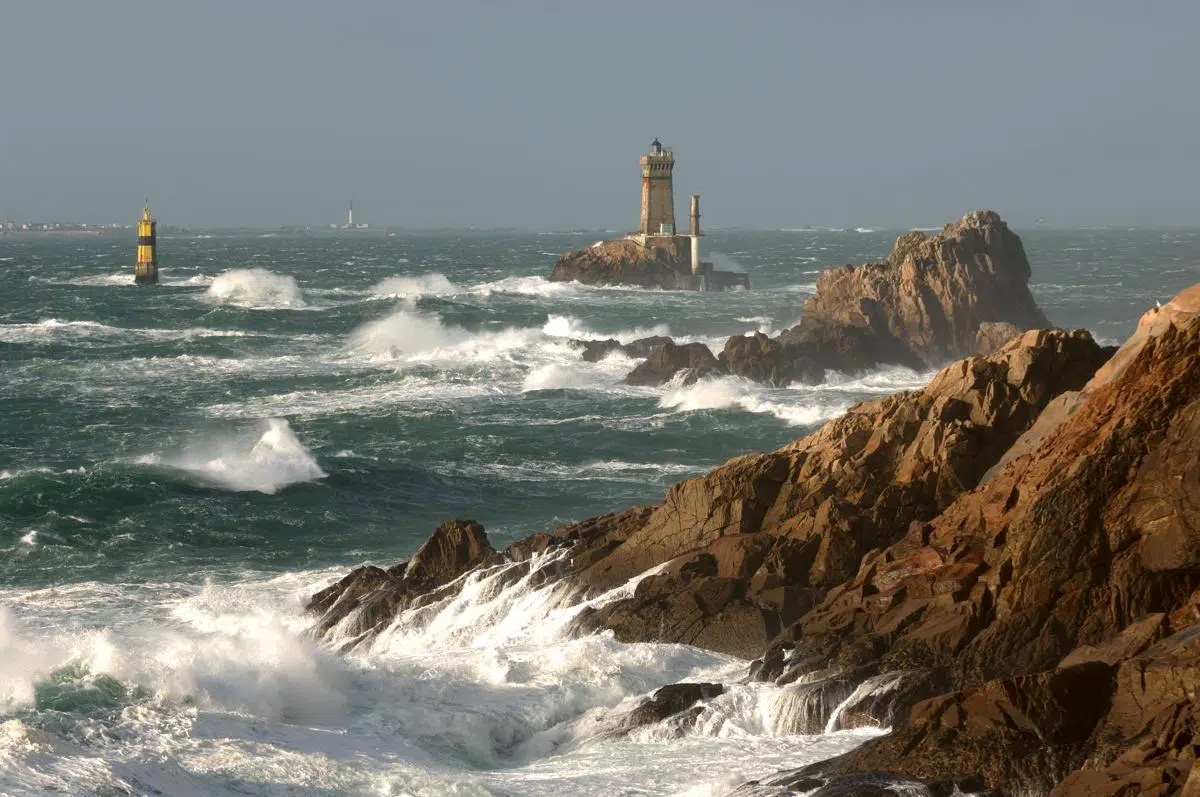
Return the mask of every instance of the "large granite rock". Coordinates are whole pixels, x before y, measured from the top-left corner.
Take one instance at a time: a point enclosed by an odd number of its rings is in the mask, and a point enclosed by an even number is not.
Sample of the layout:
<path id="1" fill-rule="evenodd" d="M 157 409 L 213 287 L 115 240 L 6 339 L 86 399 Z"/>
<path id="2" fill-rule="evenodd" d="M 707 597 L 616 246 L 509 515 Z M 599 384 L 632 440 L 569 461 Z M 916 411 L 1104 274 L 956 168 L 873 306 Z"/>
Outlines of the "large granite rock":
<path id="1" fill-rule="evenodd" d="M 726 347 L 729 371 L 771 384 L 812 380 L 822 369 L 855 372 L 890 364 L 919 369 L 934 367 L 964 356 L 990 354 L 1021 331 L 1049 326 L 1027 286 L 1032 272 L 1019 237 L 994 212 L 981 211 L 969 214 L 931 237 L 916 231 L 898 237 L 891 255 L 883 262 L 829 269 L 818 278 L 816 294 L 805 303 L 800 323 L 770 340 L 761 335 L 731 337 Z"/>
<path id="2" fill-rule="evenodd" d="M 1065 406 L 1028 434 L 1036 438 L 978 488 L 962 495 L 929 522 L 914 524 L 901 539 L 865 555 L 854 577 L 828 591 L 823 600 L 780 637 L 793 640 L 782 670 L 804 671 L 836 664 L 887 668 L 941 667 L 955 691 L 914 706 L 901 729 L 838 760 L 841 772 L 885 768 L 922 779 L 981 773 L 994 789 L 1045 792 L 1057 785 L 1055 795 L 1176 794 L 1188 787 L 1200 747 L 1200 712 L 1195 708 L 1200 660 L 1200 475 L 1194 464 L 1200 456 L 1200 292 L 1200 285 L 1146 315 L 1130 339 Z"/>
<path id="3" fill-rule="evenodd" d="M 967 215 L 931 237 L 915 230 L 899 237 L 887 261 L 859 266 L 844 266 L 824 272 L 817 280 L 817 293 L 806 302 L 800 325 L 782 336 L 789 341 L 827 348 L 823 341 L 833 329 L 846 328 L 859 331 L 876 350 L 893 361 L 914 358 L 931 367 L 973 352 L 981 325 L 988 322 L 1006 322 L 1021 330 L 1049 326 L 1027 286 L 1032 272 L 1021 241 L 994 211 L 979 211 Z"/>
<path id="4" fill-rule="evenodd" d="M 549 277 L 550 281 L 575 281 L 590 285 L 643 287 L 672 290 L 686 287 L 684 276 L 690 276 L 690 249 L 678 244 L 681 239 L 666 237 L 657 240 L 657 245 L 648 248 L 630 237 L 598 242 L 583 250 L 568 252 L 559 258 Z"/>

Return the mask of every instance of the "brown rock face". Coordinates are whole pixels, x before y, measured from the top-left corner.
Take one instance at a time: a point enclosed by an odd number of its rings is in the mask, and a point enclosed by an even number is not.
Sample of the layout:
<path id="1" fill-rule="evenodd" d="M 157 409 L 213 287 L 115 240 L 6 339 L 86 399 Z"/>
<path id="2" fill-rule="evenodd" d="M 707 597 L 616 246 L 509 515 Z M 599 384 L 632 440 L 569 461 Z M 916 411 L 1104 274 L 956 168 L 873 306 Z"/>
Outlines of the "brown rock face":
<path id="1" fill-rule="evenodd" d="M 922 778 L 981 772 L 995 789 L 1047 791 L 1059 782 L 1056 794 L 1177 794 L 1191 778 L 1200 743 L 1196 697 L 1200 681 L 1200 555 L 1200 322 L 1200 290 L 1193 289 L 1143 318 L 1139 330 L 1071 401 L 1071 405 L 1036 430 L 1036 439 L 980 487 L 957 498 L 929 523 L 916 524 L 898 541 L 865 555 L 855 577 L 833 589 L 785 635 L 797 640 L 791 663 L 835 661 L 888 668 L 923 666 L 944 668 L 957 692 L 914 706 L 903 730 L 862 747 L 838 763 L 846 771 L 883 767 Z"/>
<path id="2" fill-rule="evenodd" d="M 335 584 L 314 595 L 305 610 L 320 615 L 314 629 L 320 636 L 341 625 L 349 647 L 368 639 L 384 629 L 398 614 L 475 568 L 497 563 L 498 557 L 487 538 L 484 528 L 473 521 L 451 520 L 441 525 L 410 560 L 386 569 L 370 566 L 360 567 Z"/>
<path id="3" fill-rule="evenodd" d="M 935 365 L 973 352 L 981 323 L 1006 321 L 1020 329 L 1047 327 L 1048 323 L 1027 288 L 1031 270 L 1019 237 L 992 211 L 981 211 L 969 214 L 932 237 L 915 231 L 899 237 L 887 262 L 856 267 L 846 266 L 825 272 L 818 278 L 817 293 L 806 302 L 800 328 L 791 336 L 803 339 L 841 327 L 865 330 L 884 347 L 890 338 L 926 365 Z"/>
<path id="4" fill-rule="evenodd" d="M 641 581 L 632 597 L 579 615 L 581 629 L 609 628 L 625 641 L 655 640 L 685 642 L 749 658 L 814 605 L 827 590 L 853 576 L 867 551 L 902 540 L 912 524 L 928 522 L 976 483 L 1059 392 L 1080 388 L 1105 358 L 1086 332 L 1028 332 L 988 358 L 965 360 L 943 369 L 923 391 L 861 404 L 812 435 L 774 452 L 739 457 L 709 474 L 674 486 L 641 526 L 627 529 L 624 539 L 579 571 L 577 580 L 595 592 L 610 589 L 658 564 L 669 563 L 662 571 Z"/>
<path id="5" fill-rule="evenodd" d="M 678 345 L 668 339 L 666 342 L 654 348 L 646 359 L 627 375 L 624 381 L 632 385 L 660 385 L 669 381 L 678 373 L 685 370 L 688 374 L 685 382 L 690 383 L 709 374 L 723 373 L 721 367 L 717 359 L 707 347 L 701 343 Z"/>

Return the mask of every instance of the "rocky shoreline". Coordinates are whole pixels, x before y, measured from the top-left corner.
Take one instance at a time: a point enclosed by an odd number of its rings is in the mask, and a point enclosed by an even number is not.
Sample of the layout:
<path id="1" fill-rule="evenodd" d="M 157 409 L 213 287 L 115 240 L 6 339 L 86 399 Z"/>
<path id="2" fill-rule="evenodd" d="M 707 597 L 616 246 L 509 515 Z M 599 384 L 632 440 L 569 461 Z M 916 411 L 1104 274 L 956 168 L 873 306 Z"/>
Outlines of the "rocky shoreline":
<path id="1" fill-rule="evenodd" d="M 1199 284 L 1144 315 L 1134 335 L 1116 351 L 1099 347 L 1086 332 L 1038 328 L 1018 335 L 985 356 L 969 356 L 942 368 L 924 389 L 858 405 L 808 436 L 770 452 L 740 456 L 705 475 L 672 486 L 661 503 L 592 518 L 494 550 L 481 526 L 469 521 L 449 521 L 408 561 L 389 568 L 361 567 L 313 597 L 314 632 L 349 647 L 367 643 L 404 611 L 419 611 L 452 598 L 470 574 L 488 573 L 492 590 L 516 583 L 553 586 L 563 606 L 596 600 L 575 615 L 574 632 L 611 631 L 620 640 L 680 642 L 738 656 L 750 661 L 747 678 L 783 685 L 789 728 L 798 734 L 874 725 L 893 730 L 838 758 L 745 785 L 740 794 L 890 795 L 904 782 L 929 794 L 1200 795 L 1197 693 L 1200 683 L 1200 295 Z M 879 307 L 921 307 L 926 325 L 891 332 L 891 312 L 866 312 L 863 340 L 900 340 L 921 363 L 974 348 L 985 323 L 1030 324 L 1041 312 L 1016 321 L 977 311 L 968 324 L 933 322 L 936 292 L 876 288 Z M 920 283 L 913 269 L 964 276 L 963 261 L 984 262 L 952 241 L 979 240 L 1014 251 L 990 219 L 954 234 L 896 245 L 925 266 L 897 269 Z M 721 684 L 680 684 L 662 688 L 616 723 L 614 732 L 650 722 L 683 728 Z M 804 318 L 851 319 L 818 292 Z M 853 279 L 866 291 L 863 277 L 835 273 L 817 287 Z"/>
<path id="2" fill-rule="evenodd" d="M 731 336 L 718 355 L 699 342 L 682 345 L 660 338 L 648 338 L 623 346 L 617 340 L 577 341 L 585 359 L 594 360 L 618 350 L 627 356 L 648 357 L 626 380 L 633 384 L 658 385 L 678 377 L 688 382 L 707 375 L 734 375 L 780 388 L 793 383 L 820 384 L 828 371 L 857 372 L 892 364 L 924 370 L 970 355 L 991 353 L 1020 332 L 1050 326 L 1028 287 L 1032 271 L 1020 239 L 994 211 L 976 211 L 931 236 L 916 231 L 900 236 L 885 261 L 829 269 L 818 278 L 815 295 L 807 300 L 799 323 L 771 338 L 763 333 Z"/>

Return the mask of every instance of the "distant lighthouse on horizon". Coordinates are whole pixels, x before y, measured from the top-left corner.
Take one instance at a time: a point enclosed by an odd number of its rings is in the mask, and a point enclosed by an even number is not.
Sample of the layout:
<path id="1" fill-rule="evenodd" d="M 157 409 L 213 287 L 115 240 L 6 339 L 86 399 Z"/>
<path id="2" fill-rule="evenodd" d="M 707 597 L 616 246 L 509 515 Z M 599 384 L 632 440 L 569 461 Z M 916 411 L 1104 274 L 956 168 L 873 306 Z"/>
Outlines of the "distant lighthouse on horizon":
<path id="1" fill-rule="evenodd" d="M 347 222 L 346 226 L 349 230 L 354 228 L 353 212 L 353 203 L 352 199 L 349 203 Z"/>
<path id="2" fill-rule="evenodd" d="M 143 214 L 137 225 L 137 256 L 135 268 L 135 285 L 158 285 L 158 268 L 156 248 L 156 222 L 152 216 L 147 198 L 144 205 Z"/>

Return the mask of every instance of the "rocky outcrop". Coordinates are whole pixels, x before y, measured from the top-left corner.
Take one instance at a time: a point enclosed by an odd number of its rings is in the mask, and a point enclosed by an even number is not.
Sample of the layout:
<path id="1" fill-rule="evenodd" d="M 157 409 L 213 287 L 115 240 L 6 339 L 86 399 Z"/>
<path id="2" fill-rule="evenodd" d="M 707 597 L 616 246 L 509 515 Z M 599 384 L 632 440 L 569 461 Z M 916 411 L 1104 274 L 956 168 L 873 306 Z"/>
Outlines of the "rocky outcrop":
<path id="1" fill-rule="evenodd" d="M 719 362 L 709 349 L 703 343 L 694 343 L 678 345 L 669 340 L 653 348 L 647 358 L 625 377 L 625 383 L 632 385 L 650 386 L 663 384 L 672 380 L 679 372 L 686 372 L 683 383 L 690 384 L 703 377 L 724 372 Z"/>
<path id="2" fill-rule="evenodd" d="M 665 237 L 656 240 L 659 244 L 650 248 L 631 238 L 623 238 L 598 242 L 587 249 L 569 252 L 559 258 L 549 277 L 550 281 L 575 281 L 590 285 L 656 288 L 671 290 L 686 288 L 684 276 L 690 276 L 690 249 L 678 244 L 679 239 Z"/>
<path id="3" fill-rule="evenodd" d="M 794 342 L 812 341 L 816 345 L 833 330 L 844 328 L 861 331 L 878 349 L 896 348 L 930 367 L 973 352 L 981 325 L 988 322 L 1006 322 L 1021 330 L 1049 326 L 1027 286 L 1032 272 L 1021 241 L 994 211 L 981 211 L 969 214 L 931 237 L 917 231 L 900 236 L 886 262 L 831 269 L 818 277 L 816 294 L 806 301 L 801 323 L 786 336 Z"/>
<path id="4" fill-rule="evenodd" d="M 1177 794 L 1194 774 L 1200 716 L 1193 706 L 1200 682 L 1200 474 L 1195 467 L 1200 447 L 1200 286 L 1144 316 L 1138 331 L 1070 402 L 1036 433 L 1037 439 L 977 489 L 962 495 L 929 522 L 914 524 L 902 539 L 865 555 L 855 576 L 834 589 L 781 637 L 795 640 L 783 667 L 801 671 L 829 665 L 943 669 L 953 692 L 914 705 L 900 729 L 838 760 L 839 771 L 885 768 L 922 779 L 981 773 L 993 788 L 1076 794 Z"/>
<path id="5" fill-rule="evenodd" d="M 761 334 L 731 337 L 726 346 L 729 371 L 772 384 L 811 381 L 822 369 L 855 372 L 890 364 L 919 369 L 936 367 L 959 357 L 989 355 L 1021 331 L 1050 326 L 1027 287 L 1032 272 L 1019 237 L 993 212 L 981 211 L 969 214 L 931 237 L 916 231 L 900 236 L 887 260 L 858 266 L 846 265 L 826 271 L 817 279 L 816 294 L 805 302 L 800 324 L 770 339 Z"/>
<path id="6" fill-rule="evenodd" d="M 680 732 L 693 725 L 703 706 L 698 705 L 724 693 L 724 685 L 717 683 L 700 682 L 672 684 L 659 688 L 651 696 L 640 701 L 620 722 L 613 736 L 622 736 L 640 727 L 669 722 Z"/>
<path id="7" fill-rule="evenodd" d="M 825 380 L 824 368 L 802 352 L 793 351 L 793 347 L 760 332 L 746 336 L 734 336 L 729 338 L 719 359 L 725 370 L 730 374 L 777 387 L 783 387 L 794 382 L 817 385 Z"/>
<path id="8" fill-rule="evenodd" d="M 677 641 L 750 657 L 813 606 L 826 590 L 852 577 L 866 552 L 902 539 L 911 524 L 928 522 L 976 483 L 1057 394 L 1082 387 L 1105 357 L 1086 332 L 1029 332 L 989 358 L 964 360 L 941 371 L 924 390 L 858 405 L 814 434 L 774 452 L 741 456 L 707 475 L 675 485 L 639 528 L 626 529 L 622 539 L 576 577 L 592 591 L 608 590 L 657 565 L 668 563 L 661 571 L 640 581 L 632 597 L 579 615 L 580 629 L 611 628 L 620 639 Z"/>
<path id="9" fill-rule="evenodd" d="M 319 616 L 314 628 L 315 634 L 325 635 L 338 628 L 348 648 L 383 630 L 401 611 L 421 604 L 427 598 L 473 569 L 497 563 L 500 558 L 489 542 L 482 526 L 472 521 L 452 520 L 440 525 L 411 559 L 386 569 L 370 566 L 359 567 L 333 585 L 315 594 L 305 609 Z"/>

